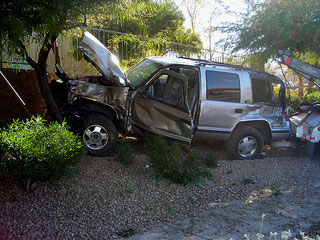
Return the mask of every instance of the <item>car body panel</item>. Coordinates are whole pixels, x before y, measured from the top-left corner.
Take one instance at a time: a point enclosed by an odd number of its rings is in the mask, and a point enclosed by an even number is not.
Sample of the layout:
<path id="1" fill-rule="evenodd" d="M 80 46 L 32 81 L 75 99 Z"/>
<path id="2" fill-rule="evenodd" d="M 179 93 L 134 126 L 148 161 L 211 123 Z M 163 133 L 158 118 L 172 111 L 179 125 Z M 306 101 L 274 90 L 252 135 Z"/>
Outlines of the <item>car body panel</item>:
<path id="1" fill-rule="evenodd" d="M 251 79 L 248 71 L 234 70 L 227 68 L 209 68 L 203 67 L 201 70 L 201 87 L 200 98 L 201 102 L 199 122 L 198 121 L 197 131 L 195 135 L 195 139 L 203 140 L 207 139 L 218 141 L 228 139 L 238 124 L 242 123 L 263 122 L 268 124 L 272 139 L 274 141 L 281 139 L 287 139 L 290 134 L 290 124 L 288 120 L 287 122 L 281 108 L 283 107 L 270 104 L 255 103 L 253 104 L 252 96 Z M 240 80 L 240 103 L 231 102 L 207 100 L 206 97 L 207 92 L 206 71 L 216 71 L 237 74 Z"/>
<path id="2" fill-rule="evenodd" d="M 192 141 L 193 127 L 193 121 L 189 104 L 186 100 L 187 98 L 187 90 L 188 86 L 186 77 L 183 75 L 166 69 L 162 69 L 148 81 L 148 83 L 139 89 L 131 96 L 130 113 L 131 119 L 128 121 L 139 128 L 154 133 L 159 134 L 178 140 L 178 141 L 190 143 Z M 170 104 L 150 95 L 145 95 L 145 91 L 150 88 L 155 81 L 159 79 L 162 75 L 168 75 L 180 80 L 183 82 L 183 88 L 184 106 L 177 106 Z"/>
<path id="3" fill-rule="evenodd" d="M 79 44 L 79 48 L 84 54 L 87 60 L 91 62 L 104 77 L 109 80 L 113 82 L 119 86 L 126 86 L 126 78 L 119 65 L 117 57 L 113 54 L 97 39 L 93 35 L 88 32 L 85 32 Z"/>
<path id="4" fill-rule="evenodd" d="M 116 110 L 118 116 L 122 119 L 124 119 L 126 108 L 126 103 L 129 90 L 129 87 L 119 87 L 105 86 L 84 81 L 76 80 L 70 80 L 69 82 L 70 86 L 70 90 L 69 99 L 70 102 L 74 101 L 76 98 L 81 97 L 94 101 L 111 106 L 113 108 Z"/>

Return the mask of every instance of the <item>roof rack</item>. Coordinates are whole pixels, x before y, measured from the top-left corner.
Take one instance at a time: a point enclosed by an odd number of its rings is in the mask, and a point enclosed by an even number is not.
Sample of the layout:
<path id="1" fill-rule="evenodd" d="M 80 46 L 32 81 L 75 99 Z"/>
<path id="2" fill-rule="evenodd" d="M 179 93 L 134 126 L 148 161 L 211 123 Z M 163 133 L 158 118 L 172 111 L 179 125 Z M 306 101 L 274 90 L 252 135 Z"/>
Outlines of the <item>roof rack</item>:
<path id="1" fill-rule="evenodd" d="M 277 77 L 273 75 L 263 71 L 261 71 L 251 68 L 240 65 L 229 64 L 225 63 L 218 62 L 205 60 L 206 59 L 200 59 L 185 57 L 180 57 L 178 58 L 191 60 L 199 62 L 199 64 L 209 65 L 216 66 L 222 66 L 234 68 L 237 70 L 241 70 L 242 69 L 250 71 L 258 74 L 262 74 L 274 77 L 275 78 Z"/>
<path id="2" fill-rule="evenodd" d="M 231 67 L 239 69 L 247 69 L 254 70 L 254 69 L 242 66 L 243 65 L 237 65 L 224 63 L 212 61 L 204 60 L 205 59 L 200 59 L 185 57 L 180 57 L 178 58 L 185 59 L 196 61 L 200 63 L 201 64 L 209 65 L 222 66 Z"/>

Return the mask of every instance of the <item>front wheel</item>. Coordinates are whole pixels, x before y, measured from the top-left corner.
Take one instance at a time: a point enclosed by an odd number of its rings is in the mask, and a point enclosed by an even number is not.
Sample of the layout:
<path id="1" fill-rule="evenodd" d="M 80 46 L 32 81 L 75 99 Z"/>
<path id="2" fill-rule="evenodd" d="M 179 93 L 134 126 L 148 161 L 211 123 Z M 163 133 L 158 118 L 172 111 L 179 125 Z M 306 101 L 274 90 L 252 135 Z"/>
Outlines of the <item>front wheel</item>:
<path id="1" fill-rule="evenodd" d="M 230 159 L 241 159 L 239 160 L 253 159 L 260 155 L 264 144 L 263 137 L 260 133 L 259 131 L 252 127 L 246 126 L 242 127 L 240 127 L 234 130 L 234 131 L 228 140 L 226 144 L 227 144 L 226 147 L 227 153 Z"/>
<path id="2" fill-rule="evenodd" d="M 113 122 L 103 115 L 99 114 L 92 114 L 84 120 L 84 127 L 82 135 L 83 141 L 88 152 L 90 154 L 94 156 L 107 156 L 111 154 L 112 148 L 113 150 L 117 140 L 117 130 Z"/>

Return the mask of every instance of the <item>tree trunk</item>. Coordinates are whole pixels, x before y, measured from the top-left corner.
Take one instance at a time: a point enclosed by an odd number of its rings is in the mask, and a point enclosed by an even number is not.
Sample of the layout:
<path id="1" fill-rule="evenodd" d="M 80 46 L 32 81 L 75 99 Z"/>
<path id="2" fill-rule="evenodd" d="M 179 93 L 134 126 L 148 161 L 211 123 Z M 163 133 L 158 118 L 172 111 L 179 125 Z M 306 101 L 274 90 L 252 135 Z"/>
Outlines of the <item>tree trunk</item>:
<path id="1" fill-rule="evenodd" d="M 45 100 L 47 107 L 49 115 L 56 119 L 60 124 L 63 120 L 60 111 L 51 92 L 47 77 L 46 68 L 45 66 L 38 65 L 35 69 L 40 90 L 44 100 Z"/>
<path id="2" fill-rule="evenodd" d="M 29 56 L 27 51 L 22 41 L 19 42 L 22 50 L 23 50 L 27 61 L 34 69 L 36 73 L 40 91 L 45 102 L 46 103 L 49 115 L 51 116 L 60 123 L 63 121 L 62 116 L 53 96 L 48 82 L 46 68 L 46 64 L 48 57 L 50 51 L 59 33 L 58 31 L 56 34 L 51 35 L 51 37 L 48 33 L 45 37 L 43 45 L 39 53 L 38 58 L 38 62 L 36 62 Z"/>
<path id="3" fill-rule="evenodd" d="M 302 76 L 298 76 L 298 93 L 300 97 L 304 97 L 303 90 L 303 77 Z"/>

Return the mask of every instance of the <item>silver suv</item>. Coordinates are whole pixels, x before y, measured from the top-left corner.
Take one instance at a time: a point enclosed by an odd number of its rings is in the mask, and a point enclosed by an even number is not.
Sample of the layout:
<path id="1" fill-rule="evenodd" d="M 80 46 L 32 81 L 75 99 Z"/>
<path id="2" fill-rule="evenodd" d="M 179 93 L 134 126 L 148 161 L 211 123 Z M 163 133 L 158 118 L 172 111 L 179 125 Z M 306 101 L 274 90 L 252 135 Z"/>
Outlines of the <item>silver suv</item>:
<path id="1" fill-rule="evenodd" d="M 114 146 L 119 132 L 132 136 L 144 136 L 148 133 L 154 133 L 189 144 L 193 141 L 225 141 L 227 154 L 232 159 L 251 159 L 260 155 L 264 144 L 269 144 L 273 141 L 287 139 L 290 134 L 290 125 L 289 120 L 285 113 L 285 86 L 280 79 L 270 74 L 238 66 L 194 59 L 153 57 L 145 59 L 129 70 L 125 76 L 118 65 L 114 60 L 114 56 L 90 33 L 85 33 L 80 44 L 80 48 L 84 53 L 87 60 L 91 61 L 100 72 L 100 76 L 85 77 L 74 79 L 69 79 L 63 74 L 61 68 L 58 74 L 63 80 L 52 83 L 53 89 L 66 116 L 80 127 L 83 140 L 89 152 L 94 155 L 101 156 L 108 154 Z M 61 87 L 65 87 L 65 95 Z"/>

